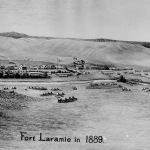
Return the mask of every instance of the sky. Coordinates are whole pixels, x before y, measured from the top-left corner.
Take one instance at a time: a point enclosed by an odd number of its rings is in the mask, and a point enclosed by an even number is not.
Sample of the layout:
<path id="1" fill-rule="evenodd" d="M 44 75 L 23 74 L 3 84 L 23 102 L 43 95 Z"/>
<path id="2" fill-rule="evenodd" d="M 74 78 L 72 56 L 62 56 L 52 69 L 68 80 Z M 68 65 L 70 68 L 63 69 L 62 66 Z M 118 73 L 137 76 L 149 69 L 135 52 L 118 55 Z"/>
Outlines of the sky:
<path id="1" fill-rule="evenodd" d="M 150 0 L 0 0 L 0 32 L 10 32 L 12 31 L 26 34 L 36 36 L 62 37 L 63 38 L 80 38 L 85 39 L 104 38 L 120 40 L 135 41 L 146 41 L 150 42 Z"/>

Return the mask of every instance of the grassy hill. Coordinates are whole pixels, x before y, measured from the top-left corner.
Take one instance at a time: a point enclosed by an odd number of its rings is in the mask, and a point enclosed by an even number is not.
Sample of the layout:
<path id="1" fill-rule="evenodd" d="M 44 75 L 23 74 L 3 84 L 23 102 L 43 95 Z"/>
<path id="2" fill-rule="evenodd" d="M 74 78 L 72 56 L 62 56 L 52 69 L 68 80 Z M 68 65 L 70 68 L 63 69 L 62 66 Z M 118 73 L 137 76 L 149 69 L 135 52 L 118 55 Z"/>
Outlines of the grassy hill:
<path id="1" fill-rule="evenodd" d="M 34 37 L 23 34 L 12 32 L 8 33 L 0 33 L 0 60 L 12 60 L 39 61 L 52 62 L 56 62 L 57 56 L 64 62 L 69 63 L 72 57 L 76 57 L 80 59 L 83 59 L 88 62 L 91 63 L 110 65 L 133 66 L 141 66 L 150 67 L 150 54 L 149 43 L 145 42 L 130 42 L 120 41 L 105 39 L 95 39 L 91 40 L 89 39 L 85 40 L 81 39 L 64 39 L 60 38 L 42 37 Z"/>

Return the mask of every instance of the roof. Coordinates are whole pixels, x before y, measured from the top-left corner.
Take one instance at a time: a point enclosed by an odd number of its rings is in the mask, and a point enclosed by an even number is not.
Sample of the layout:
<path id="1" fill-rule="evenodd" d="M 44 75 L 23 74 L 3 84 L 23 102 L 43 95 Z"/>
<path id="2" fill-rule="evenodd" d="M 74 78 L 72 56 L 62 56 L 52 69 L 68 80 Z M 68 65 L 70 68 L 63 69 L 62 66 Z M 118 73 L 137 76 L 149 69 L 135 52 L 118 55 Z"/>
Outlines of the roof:
<path id="1" fill-rule="evenodd" d="M 118 82 L 115 80 L 95 80 L 91 83 L 97 83 L 110 82 Z"/>
<path id="2" fill-rule="evenodd" d="M 44 74 L 41 72 L 29 72 L 29 74 Z"/>

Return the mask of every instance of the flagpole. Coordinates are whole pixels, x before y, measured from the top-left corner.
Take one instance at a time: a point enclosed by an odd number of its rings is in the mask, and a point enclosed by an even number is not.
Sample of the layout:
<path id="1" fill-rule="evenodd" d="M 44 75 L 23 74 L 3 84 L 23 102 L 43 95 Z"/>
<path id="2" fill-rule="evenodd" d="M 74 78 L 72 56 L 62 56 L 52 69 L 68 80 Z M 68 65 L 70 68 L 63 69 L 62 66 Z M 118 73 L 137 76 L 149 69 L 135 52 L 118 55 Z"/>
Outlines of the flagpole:
<path id="1" fill-rule="evenodd" d="M 58 57 L 57 59 L 57 73 L 58 71 Z"/>

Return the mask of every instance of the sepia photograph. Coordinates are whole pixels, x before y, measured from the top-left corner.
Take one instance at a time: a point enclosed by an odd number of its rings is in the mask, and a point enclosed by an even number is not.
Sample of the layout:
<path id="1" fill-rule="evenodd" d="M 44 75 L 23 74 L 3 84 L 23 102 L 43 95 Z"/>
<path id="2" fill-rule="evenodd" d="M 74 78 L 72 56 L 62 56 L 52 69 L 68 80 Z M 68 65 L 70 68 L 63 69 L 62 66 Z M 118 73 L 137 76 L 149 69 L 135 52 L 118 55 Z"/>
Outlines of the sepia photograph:
<path id="1" fill-rule="evenodd" d="M 61 0 L 0 0 L 0 150 L 150 150 L 150 0 Z"/>

